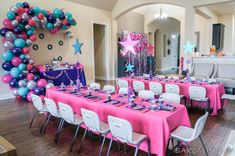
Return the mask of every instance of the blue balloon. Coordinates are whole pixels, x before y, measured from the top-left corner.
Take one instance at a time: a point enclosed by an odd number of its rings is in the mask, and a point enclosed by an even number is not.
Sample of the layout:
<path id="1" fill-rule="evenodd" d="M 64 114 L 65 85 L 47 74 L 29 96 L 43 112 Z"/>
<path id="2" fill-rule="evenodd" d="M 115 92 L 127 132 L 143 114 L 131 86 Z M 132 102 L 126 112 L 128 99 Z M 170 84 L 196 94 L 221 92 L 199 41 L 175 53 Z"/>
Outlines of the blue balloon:
<path id="1" fill-rule="evenodd" d="M 23 2 L 23 8 L 29 8 L 30 7 L 29 3 L 25 2 Z"/>
<path id="2" fill-rule="evenodd" d="M 24 63 L 20 63 L 22 64 L 19 64 L 18 68 L 22 71 L 24 71 L 26 69 L 26 65 Z"/>
<path id="3" fill-rule="evenodd" d="M 10 71 L 10 75 L 11 73 L 12 77 L 16 78 L 20 77 L 18 76 L 23 72 L 21 70 L 16 67 L 12 68 Z"/>
<path id="4" fill-rule="evenodd" d="M 8 19 L 12 20 L 15 19 L 15 13 L 11 11 L 10 10 L 7 14 Z"/>
<path id="5" fill-rule="evenodd" d="M 18 84 L 18 79 L 14 78 L 10 81 L 10 84 L 9 82 L 10 87 L 14 88 L 18 88 L 19 87 Z"/>
<path id="6" fill-rule="evenodd" d="M 41 87 L 36 86 L 34 89 L 33 89 L 36 95 L 44 95 L 45 93 L 45 89 Z"/>
<path id="7" fill-rule="evenodd" d="M 21 28 L 25 26 L 22 24 L 24 26 L 20 26 L 20 25 L 14 28 L 14 33 L 19 34 L 20 34 L 24 31 L 22 29 L 24 28 Z"/>
<path id="8" fill-rule="evenodd" d="M 2 68 L 6 71 L 10 71 L 14 66 L 10 61 L 7 61 L 2 64 Z"/>
<path id="9" fill-rule="evenodd" d="M 2 55 L 3 60 L 7 61 L 11 61 L 14 56 L 12 52 L 6 51 L 8 52 L 4 52 Z"/>
<path id="10" fill-rule="evenodd" d="M 26 74 L 25 73 L 21 73 L 19 76 L 19 79 L 22 80 L 26 78 Z"/>
<path id="11" fill-rule="evenodd" d="M 22 53 L 22 49 L 20 48 L 15 47 L 12 51 L 14 55 L 20 56 Z"/>
<path id="12" fill-rule="evenodd" d="M 21 54 L 20 57 L 22 60 L 25 59 L 25 55 L 23 54 Z"/>
<path id="13" fill-rule="evenodd" d="M 19 87 L 18 93 L 20 96 L 25 97 L 29 91 L 26 87 L 21 87 L 20 89 Z"/>
<path id="14" fill-rule="evenodd" d="M 37 81 L 41 78 L 39 76 L 35 75 L 34 77 L 34 81 Z"/>
<path id="15" fill-rule="evenodd" d="M 27 33 L 28 36 L 32 36 L 34 32 L 33 30 L 28 30 Z"/>
<path id="16" fill-rule="evenodd" d="M 21 48 L 25 47 L 26 44 L 24 39 L 20 38 L 17 38 L 14 42 L 15 46 Z"/>

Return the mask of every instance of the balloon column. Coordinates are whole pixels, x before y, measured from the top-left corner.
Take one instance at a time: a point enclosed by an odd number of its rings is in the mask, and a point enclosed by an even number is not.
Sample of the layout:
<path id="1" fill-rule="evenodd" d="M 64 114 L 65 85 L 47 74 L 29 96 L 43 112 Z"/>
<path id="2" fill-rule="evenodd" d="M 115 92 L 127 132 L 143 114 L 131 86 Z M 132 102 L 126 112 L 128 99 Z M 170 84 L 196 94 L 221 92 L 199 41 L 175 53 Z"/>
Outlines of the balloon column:
<path id="1" fill-rule="evenodd" d="M 2 65 L 5 74 L 2 78 L 2 82 L 10 84 L 9 85 L 13 90 L 13 94 L 16 96 L 22 97 L 30 101 L 31 101 L 31 94 L 33 93 L 44 97 L 46 88 L 49 88 L 53 86 L 53 84 L 49 83 L 44 79 L 40 79 L 38 69 L 33 65 L 34 63 L 33 59 L 29 55 L 30 50 L 29 48 L 32 43 L 37 40 L 35 33 L 37 28 L 47 29 L 51 34 L 56 34 L 60 30 L 66 30 L 70 27 L 76 25 L 76 22 L 71 13 L 66 13 L 61 10 L 57 8 L 52 11 L 45 10 L 35 6 L 36 7 L 31 6 L 26 2 L 18 3 L 10 8 L 9 12 L 6 14 L 7 18 L 3 20 L 3 25 L 4 27 L 0 29 L 0 35 L 3 37 L 2 40 L 4 48 L 4 52 L 2 53 L 2 57 L 5 62 Z"/>

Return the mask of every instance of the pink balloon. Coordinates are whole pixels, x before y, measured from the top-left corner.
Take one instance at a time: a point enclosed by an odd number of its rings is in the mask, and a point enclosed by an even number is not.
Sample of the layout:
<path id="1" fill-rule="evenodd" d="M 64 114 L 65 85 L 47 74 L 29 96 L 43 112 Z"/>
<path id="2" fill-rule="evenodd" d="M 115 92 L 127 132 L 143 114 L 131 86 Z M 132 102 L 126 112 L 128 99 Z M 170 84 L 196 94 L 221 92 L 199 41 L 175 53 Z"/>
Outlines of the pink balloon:
<path id="1" fill-rule="evenodd" d="M 52 35 L 53 35 L 57 33 L 58 32 L 58 28 L 54 28 L 49 31 Z"/>
<path id="2" fill-rule="evenodd" d="M 12 21 L 8 19 L 4 19 L 3 22 L 4 27 L 6 27 L 8 29 L 14 29 L 14 27 L 11 22 Z"/>
<path id="3" fill-rule="evenodd" d="M 2 43 L 5 43 L 7 41 L 6 38 L 2 38 Z"/>
<path id="4" fill-rule="evenodd" d="M 22 59 L 19 57 L 13 57 L 12 62 L 13 65 L 16 66 L 17 66 L 22 63 Z"/>
<path id="5" fill-rule="evenodd" d="M 19 38 L 21 38 L 25 40 L 29 38 L 28 37 L 26 33 L 27 32 L 23 32 L 20 34 L 16 36 Z"/>
<path id="6" fill-rule="evenodd" d="M 7 74 L 2 77 L 2 82 L 7 83 L 11 83 L 9 82 L 13 79 L 12 78 L 11 74 Z"/>
<path id="7" fill-rule="evenodd" d="M 37 86 L 41 87 L 45 87 L 47 85 L 47 81 L 45 79 L 41 79 L 37 82 Z"/>
<path id="8" fill-rule="evenodd" d="M 29 80 L 33 80 L 34 78 L 34 74 L 30 73 L 29 72 L 26 76 L 26 79 Z"/>
<path id="9" fill-rule="evenodd" d="M 44 95 L 40 95 L 41 100 L 44 101 L 45 96 Z"/>
<path id="10" fill-rule="evenodd" d="M 28 54 L 30 50 L 28 49 L 30 48 L 26 48 L 26 47 L 22 49 L 23 54 Z"/>
<path id="11" fill-rule="evenodd" d="M 35 94 L 34 91 L 30 91 L 27 95 L 26 97 L 29 102 L 32 102 L 32 99 L 31 94 Z"/>

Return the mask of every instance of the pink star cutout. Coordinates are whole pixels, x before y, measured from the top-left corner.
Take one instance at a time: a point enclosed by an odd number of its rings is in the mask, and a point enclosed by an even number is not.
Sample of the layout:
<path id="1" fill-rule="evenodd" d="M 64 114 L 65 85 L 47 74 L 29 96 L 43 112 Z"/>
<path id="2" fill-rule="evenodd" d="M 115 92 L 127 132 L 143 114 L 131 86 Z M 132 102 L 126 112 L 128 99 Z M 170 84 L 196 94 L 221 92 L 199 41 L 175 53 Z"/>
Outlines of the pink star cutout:
<path id="1" fill-rule="evenodd" d="M 123 55 L 125 55 L 129 52 L 134 54 L 135 56 L 136 54 L 136 52 L 134 46 L 136 46 L 138 44 L 139 40 L 135 41 L 132 40 L 130 34 L 128 34 L 127 39 L 126 41 L 120 42 L 119 42 L 124 48 L 124 50 L 122 52 Z"/>
<path id="2" fill-rule="evenodd" d="M 147 49 L 147 53 L 149 56 L 153 56 L 154 52 L 154 48 L 156 48 L 150 43 Z"/>

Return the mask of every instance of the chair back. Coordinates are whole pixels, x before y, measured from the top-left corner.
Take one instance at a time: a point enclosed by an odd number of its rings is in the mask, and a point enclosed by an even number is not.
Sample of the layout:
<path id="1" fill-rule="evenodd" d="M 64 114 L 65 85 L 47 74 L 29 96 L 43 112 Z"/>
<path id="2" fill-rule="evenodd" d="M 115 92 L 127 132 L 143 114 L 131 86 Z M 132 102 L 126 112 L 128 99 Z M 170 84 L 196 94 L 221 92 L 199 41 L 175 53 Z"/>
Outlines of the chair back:
<path id="1" fill-rule="evenodd" d="M 44 98 L 46 107 L 48 111 L 52 116 L 57 117 L 59 116 L 58 110 L 55 102 L 54 101 L 54 100 L 46 98 Z"/>
<path id="2" fill-rule="evenodd" d="M 90 87 L 92 90 L 97 90 L 101 88 L 99 83 L 92 83 L 91 82 Z"/>
<path id="3" fill-rule="evenodd" d="M 115 92 L 115 87 L 111 85 L 106 85 L 103 87 L 103 91 L 113 93 Z"/>
<path id="4" fill-rule="evenodd" d="M 128 81 L 126 80 L 120 79 L 118 79 L 116 80 L 119 87 L 120 88 L 125 87 L 123 88 L 128 88 L 129 84 L 128 86 Z"/>
<path id="5" fill-rule="evenodd" d="M 98 117 L 97 113 L 94 112 L 83 108 L 81 108 L 81 112 L 83 120 L 87 128 L 95 132 L 100 132 L 100 124 L 99 115 Z"/>
<path id="6" fill-rule="evenodd" d="M 209 114 L 207 111 L 206 113 L 197 120 L 194 128 L 194 132 L 192 137 L 191 138 L 192 141 L 199 137 L 200 133 L 201 134 L 204 127 L 204 126 Z"/>
<path id="7" fill-rule="evenodd" d="M 140 92 L 139 90 L 138 97 L 146 99 L 149 99 L 147 98 L 151 99 L 149 98 L 153 99 L 155 95 L 154 96 L 154 92 L 147 90 L 141 90 Z"/>
<path id="8" fill-rule="evenodd" d="M 166 83 L 165 88 L 166 93 L 170 93 L 179 94 L 180 92 L 179 86 L 175 84 L 167 84 Z"/>
<path id="9" fill-rule="evenodd" d="M 196 86 L 190 86 L 189 89 L 189 95 L 191 100 L 204 101 L 206 97 L 206 89 L 204 87 Z"/>
<path id="10" fill-rule="evenodd" d="M 59 102 L 58 101 L 59 108 L 61 115 L 62 118 L 67 122 L 73 124 L 75 120 L 74 119 L 74 113 L 72 107 L 67 104 L 66 104 Z"/>
<path id="11" fill-rule="evenodd" d="M 175 103 L 176 104 L 180 104 L 181 99 L 179 95 L 178 94 L 170 93 L 164 93 L 160 96 L 163 98 L 164 102 Z"/>
<path id="12" fill-rule="evenodd" d="M 163 75 L 157 75 L 158 78 L 163 79 L 167 77 Z"/>
<path id="13" fill-rule="evenodd" d="M 122 87 L 121 87 L 118 92 L 118 94 L 128 94 L 128 88 Z"/>
<path id="14" fill-rule="evenodd" d="M 155 95 L 159 95 L 162 94 L 162 84 L 155 82 L 150 82 L 149 85 L 149 90 L 155 93 Z"/>
<path id="15" fill-rule="evenodd" d="M 132 125 L 131 125 L 129 121 L 112 116 L 109 115 L 108 118 L 108 122 L 110 129 L 111 132 L 113 137 L 125 143 L 128 143 L 132 141 L 133 133 Z"/>
<path id="16" fill-rule="evenodd" d="M 35 108 L 39 111 L 43 111 L 44 109 L 42 100 L 38 95 L 32 94 L 31 95 L 33 104 Z"/>
<path id="17" fill-rule="evenodd" d="M 179 80 L 179 77 L 175 75 L 172 75 L 168 77 L 169 79 L 178 80 Z"/>
<path id="18" fill-rule="evenodd" d="M 144 82 L 140 81 L 133 81 L 133 87 L 134 91 L 138 92 L 142 90 L 145 90 L 145 87 Z"/>

